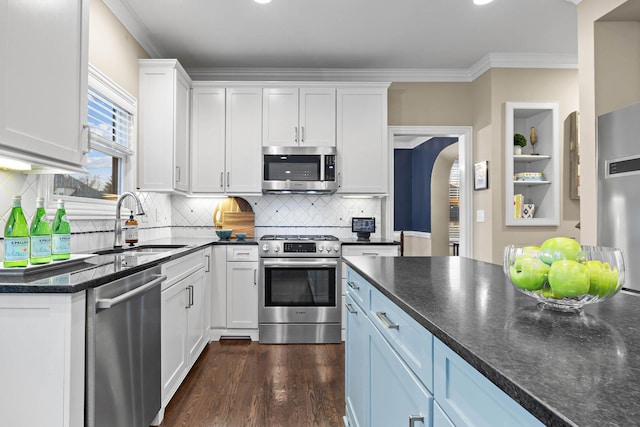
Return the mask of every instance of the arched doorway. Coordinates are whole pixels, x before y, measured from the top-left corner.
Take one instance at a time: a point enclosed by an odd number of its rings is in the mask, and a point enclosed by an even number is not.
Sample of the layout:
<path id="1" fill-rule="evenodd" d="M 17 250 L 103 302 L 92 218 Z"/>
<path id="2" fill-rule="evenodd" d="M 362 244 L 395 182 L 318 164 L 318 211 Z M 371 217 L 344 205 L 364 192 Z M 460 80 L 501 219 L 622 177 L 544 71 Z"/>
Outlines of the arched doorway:
<path id="1" fill-rule="evenodd" d="M 472 250 L 473 244 L 472 239 L 473 233 L 472 208 L 472 128 L 468 126 L 453 126 L 449 127 L 427 126 L 390 126 L 388 130 L 389 152 L 389 195 L 385 201 L 384 211 L 385 230 L 388 230 L 387 237 L 392 237 L 394 228 L 394 149 L 395 141 L 402 138 L 411 137 L 427 139 L 433 137 L 453 137 L 458 138 L 458 153 L 460 176 L 460 232 L 459 255 L 472 258 Z"/>

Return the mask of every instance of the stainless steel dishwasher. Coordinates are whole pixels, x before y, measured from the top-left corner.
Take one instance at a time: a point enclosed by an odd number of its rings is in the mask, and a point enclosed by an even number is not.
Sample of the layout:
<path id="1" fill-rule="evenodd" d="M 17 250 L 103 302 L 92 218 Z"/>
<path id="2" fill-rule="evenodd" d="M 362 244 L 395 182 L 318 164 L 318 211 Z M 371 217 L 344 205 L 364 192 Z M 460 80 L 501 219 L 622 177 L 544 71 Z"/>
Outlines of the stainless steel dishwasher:
<path id="1" fill-rule="evenodd" d="M 159 266 L 89 290 L 87 294 L 86 387 L 85 425 L 89 427 L 148 427 L 161 408 L 161 314 L 160 283 L 166 279 Z"/>

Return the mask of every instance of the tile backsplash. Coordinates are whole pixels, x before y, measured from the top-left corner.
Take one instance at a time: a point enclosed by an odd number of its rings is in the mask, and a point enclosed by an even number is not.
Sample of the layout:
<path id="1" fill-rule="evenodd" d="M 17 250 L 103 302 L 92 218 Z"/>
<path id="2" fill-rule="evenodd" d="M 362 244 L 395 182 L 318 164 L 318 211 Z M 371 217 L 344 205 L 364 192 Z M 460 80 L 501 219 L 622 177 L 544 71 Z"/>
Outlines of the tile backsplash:
<path id="1" fill-rule="evenodd" d="M 344 198 L 338 195 L 264 195 L 243 197 L 251 205 L 255 214 L 256 237 L 268 234 L 331 234 L 343 238 L 355 236 L 351 231 L 351 217 L 356 216 L 376 217 L 377 231 L 373 236 L 377 237 L 381 235 L 381 198 Z M 214 235 L 213 214 L 215 208 L 222 198 L 192 198 L 181 196 L 172 196 L 171 213 L 174 234 L 179 233 L 177 229 L 200 229 L 204 235 Z"/>
<path id="2" fill-rule="evenodd" d="M 372 235 L 378 238 L 381 234 L 382 198 L 344 198 L 338 195 L 265 195 L 244 197 L 251 205 L 255 214 L 256 237 L 268 234 L 331 234 L 343 238 L 353 237 L 351 230 L 351 217 L 356 216 L 376 217 L 377 232 Z M 213 213 L 215 208 L 224 197 L 194 198 L 177 195 L 141 192 L 139 196 L 147 215 L 138 218 L 140 241 L 172 236 L 214 236 Z M 36 199 L 40 194 L 42 176 L 0 171 L 0 230 L 3 230 L 10 210 L 12 197 L 19 194 L 23 196 L 23 207 L 28 223 L 35 211 Z M 74 217 L 74 211 L 68 208 L 67 213 L 72 227 L 72 251 L 79 252 L 111 246 L 113 242 L 113 220 Z M 0 245 L 0 257 L 3 253 L 4 245 Z"/>

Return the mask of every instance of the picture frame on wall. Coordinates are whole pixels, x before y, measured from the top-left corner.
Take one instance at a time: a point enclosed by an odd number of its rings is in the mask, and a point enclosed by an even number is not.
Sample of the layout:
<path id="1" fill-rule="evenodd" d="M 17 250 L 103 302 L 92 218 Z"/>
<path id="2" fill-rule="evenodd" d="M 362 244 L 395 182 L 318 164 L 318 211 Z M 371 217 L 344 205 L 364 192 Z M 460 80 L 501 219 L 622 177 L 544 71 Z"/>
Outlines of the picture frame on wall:
<path id="1" fill-rule="evenodd" d="M 484 161 L 480 162 L 474 164 L 474 190 L 483 190 L 488 189 L 488 161 Z"/>

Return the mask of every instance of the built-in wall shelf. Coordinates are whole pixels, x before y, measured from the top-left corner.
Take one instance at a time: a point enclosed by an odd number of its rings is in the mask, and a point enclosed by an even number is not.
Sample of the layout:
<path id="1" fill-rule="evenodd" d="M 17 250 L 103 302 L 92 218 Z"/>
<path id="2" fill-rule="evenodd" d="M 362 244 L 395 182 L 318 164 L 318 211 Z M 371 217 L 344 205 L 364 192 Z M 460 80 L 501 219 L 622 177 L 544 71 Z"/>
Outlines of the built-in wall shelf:
<path id="1" fill-rule="evenodd" d="M 506 102 L 505 107 L 505 222 L 506 226 L 550 226 L 559 225 L 561 171 L 559 162 L 561 145 L 559 121 L 559 103 L 517 102 Z M 519 211 L 515 207 L 516 195 L 522 195 L 520 199 L 523 205 L 534 204 L 534 214 L 532 218 L 517 217 Z M 517 133 L 524 135 L 528 144 L 522 148 L 522 154 L 514 154 L 514 136 Z M 515 174 L 534 173 L 542 174 L 543 180 L 515 180 Z M 532 147 L 531 140 L 531 128 L 535 128 L 536 142 Z"/>

